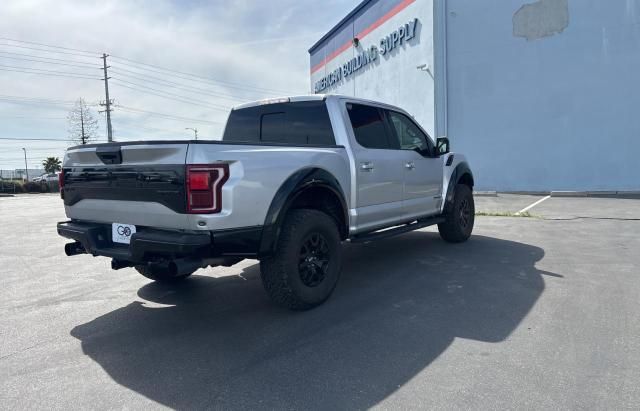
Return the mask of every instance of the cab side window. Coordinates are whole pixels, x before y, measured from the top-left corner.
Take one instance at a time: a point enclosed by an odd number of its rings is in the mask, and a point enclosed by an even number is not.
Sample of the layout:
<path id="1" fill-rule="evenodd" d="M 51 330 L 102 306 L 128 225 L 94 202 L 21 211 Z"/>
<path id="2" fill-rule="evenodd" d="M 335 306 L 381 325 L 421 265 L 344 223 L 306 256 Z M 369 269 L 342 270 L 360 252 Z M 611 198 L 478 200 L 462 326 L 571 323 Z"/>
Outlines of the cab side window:
<path id="1" fill-rule="evenodd" d="M 415 123 L 415 122 L 405 115 L 401 113 L 393 111 L 386 111 L 388 118 L 399 144 L 400 144 L 401 149 L 412 150 L 416 150 L 416 149 L 429 154 L 433 153 L 433 148 L 429 138 Z"/>
<path id="2" fill-rule="evenodd" d="M 391 138 L 381 110 L 379 108 L 365 105 L 348 103 L 347 110 L 356 140 L 362 147 L 373 149 L 394 149 Z"/>

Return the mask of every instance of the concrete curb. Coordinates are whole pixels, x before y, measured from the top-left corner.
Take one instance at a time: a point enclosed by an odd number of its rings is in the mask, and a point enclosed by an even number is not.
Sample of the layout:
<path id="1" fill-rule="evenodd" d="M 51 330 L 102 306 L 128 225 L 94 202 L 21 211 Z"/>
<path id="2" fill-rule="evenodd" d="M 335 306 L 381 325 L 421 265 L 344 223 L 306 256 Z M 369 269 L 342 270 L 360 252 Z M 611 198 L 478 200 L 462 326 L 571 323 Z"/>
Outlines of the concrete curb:
<path id="1" fill-rule="evenodd" d="M 550 195 L 552 196 L 550 197 L 587 197 L 587 192 L 581 191 L 551 191 Z"/>
<path id="2" fill-rule="evenodd" d="M 474 191 L 473 194 L 474 196 L 479 197 L 497 197 L 498 195 L 496 191 Z"/>
<path id="3" fill-rule="evenodd" d="M 619 198 L 640 198 L 640 191 L 552 191 L 551 194 L 552 197 L 586 197 Z"/>
<path id="4" fill-rule="evenodd" d="M 636 199 L 640 199 L 640 191 L 619 191 L 616 193 L 616 197 L 619 198 Z"/>
<path id="5" fill-rule="evenodd" d="M 550 195 L 550 191 L 505 191 L 500 193 L 502 194 L 523 195 L 541 196 L 545 196 Z"/>
<path id="6" fill-rule="evenodd" d="M 587 192 L 587 197 L 608 197 L 617 196 L 617 192 L 615 191 L 591 191 Z"/>
<path id="7" fill-rule="evenodd" d="M 580 197 L 609 198 L 640 198 L 640 191 L 606 191 L 601 191 L 525 191 L 506 191 L 498 193 L 497 191 L 474 191 L 474 196 L 479 197 L 497 197 L 501 194 L 523 195 L 542 196 L 550 195 L 552 197 Z"/>

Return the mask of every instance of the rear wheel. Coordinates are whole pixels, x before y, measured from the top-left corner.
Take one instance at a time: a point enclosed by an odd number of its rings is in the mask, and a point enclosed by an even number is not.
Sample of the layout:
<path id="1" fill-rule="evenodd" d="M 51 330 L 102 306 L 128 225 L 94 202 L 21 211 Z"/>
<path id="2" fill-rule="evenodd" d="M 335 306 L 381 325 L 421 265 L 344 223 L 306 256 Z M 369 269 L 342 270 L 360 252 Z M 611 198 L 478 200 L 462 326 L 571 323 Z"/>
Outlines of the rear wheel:
<path id="1" fill-rule="evenodd" d="M 279 305 L 294 310 L 307 310 L 320 304 L 329 298 L 337 283 L 341 268 L 341 240 L 336 223 L 330 216 L 317 210 L 298 209 L 290 211 L 284 222 L 274 255 L 261 260 L 261 272 L 263 284 L 271 299 Z"/>
<path id="2" fill-rule="evenodd" d="M 138 265 L 133 268 L 145 277 L 157 282 L 166 283 L 176 283 L 182 281 L 190 276 L 193 272 L 177 276 L 170 273 L 168 269 L 164 269 L 160 267 L 150 267 L 147 265 Z"/>
<path id="3" fill-rule="evenodd" d="M 441 238 L 448 242 L 457 243 L 466 241 L 470 236 L 473 229 L 475 213 L 475 208 L 472 191 L 469 186 L 463 184 L 459 184 L 455 186 L 453 205 L 450 212 L 446 215 L 446 219 L 444 223 L 438 224 L 438 228 Z"/>

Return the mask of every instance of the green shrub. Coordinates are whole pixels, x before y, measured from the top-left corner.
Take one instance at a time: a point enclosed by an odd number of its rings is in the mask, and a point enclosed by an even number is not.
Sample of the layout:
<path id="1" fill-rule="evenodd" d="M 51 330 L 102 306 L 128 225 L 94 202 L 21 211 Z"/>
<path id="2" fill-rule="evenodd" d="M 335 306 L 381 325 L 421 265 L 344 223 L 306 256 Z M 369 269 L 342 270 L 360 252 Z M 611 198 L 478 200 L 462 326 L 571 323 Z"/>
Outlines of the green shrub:
<path id="1" fill-rule="evenodd" d="M 21 184 L 15 182 L 9 181 L 10 182 L 4 181 L 0 184 L 0 193 L 6 193 L 11 194 L 18 193 L 22 193 L 25 191 L 24 190 Z"/>
<path id="2" fill-rule="evenodd" d="M 39 193 L 48 191 L 48 189 L 45 184 L 37 182 L 27 182 L 22 185 L 22 187 L 25 192 L 34 193 Z"/>
<path id="3" fill-rule="evenodd" d="M 59 186 L 57 181 L 43 182 L 29 182 L 7 181 L 3 181 L 0 187 L 0 193 L 7 193 L 11 194 L 16 193 L 55 193 L 59 191 Z"/>

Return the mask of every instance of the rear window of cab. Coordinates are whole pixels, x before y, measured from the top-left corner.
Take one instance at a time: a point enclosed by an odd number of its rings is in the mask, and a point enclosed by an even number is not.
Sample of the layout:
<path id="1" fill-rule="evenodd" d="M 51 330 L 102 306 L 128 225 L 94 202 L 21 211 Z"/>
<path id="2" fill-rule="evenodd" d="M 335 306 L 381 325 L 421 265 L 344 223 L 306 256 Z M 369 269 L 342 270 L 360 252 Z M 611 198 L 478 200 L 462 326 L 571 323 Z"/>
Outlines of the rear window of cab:
<path id="1" fill-rule="evenodd" d="M 306 101 L 300 102 L 276 103 L 250 107 L 234 110 L 230 113 L 223 137 L 223 141 L 230 142 L 261 143 L 279 143 L 295 145 L 329 145 L 333 146 L 336 144 L 327 109 L 324 101 Z"/>

